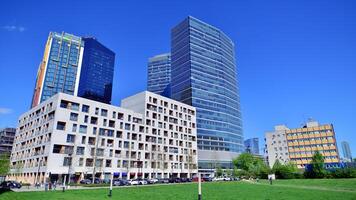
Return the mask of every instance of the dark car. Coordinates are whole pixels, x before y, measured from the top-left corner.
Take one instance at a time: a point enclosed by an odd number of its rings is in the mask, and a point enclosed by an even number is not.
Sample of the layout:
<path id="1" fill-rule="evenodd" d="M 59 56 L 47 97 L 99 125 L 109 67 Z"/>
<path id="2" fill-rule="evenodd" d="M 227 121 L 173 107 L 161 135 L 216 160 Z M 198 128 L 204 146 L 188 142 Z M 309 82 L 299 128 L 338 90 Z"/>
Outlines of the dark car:
<path id="1" fill-rule="evenodd" d="M 0 186 L 1 188 L 8 189 L 21 188 L 22 186 L 21 184 L 15 181 L 5 181 L 1 183 Z"/>
<path id="2" fill-rule="evenodd" d="M 202 177 L 202 179 L 206 182 L 212 182 L 213 178 L 211 177 L 207 177 L 209 176 L 205 177 Z"/>
<path id="3" fill-rule="evenodd" d="M 80 184 L 91 184 L 92 182 L 92 180 L 88 179 L 84 179 L 80 181 Z"/>
<path id="4" fill-rule="evenodd" d="M 169 179 L 169 183 L 181 183 L 182 182 L 180 178 L 176 177 L 177 178 L 171 178 Z"/>
<path id="5" fill-rule="evenodd" d="M 124 186 L 129 185 L 128 181 L 127 180 L 117 179 L 113 179 L 113 185 L 116 186 Z"/>
<path id="6" fill-rule="evenodd" d="M 184 183 L 184 182 L 188 182 L 188 179 L 186 178 L 180 178 L 180 181 Z"/>

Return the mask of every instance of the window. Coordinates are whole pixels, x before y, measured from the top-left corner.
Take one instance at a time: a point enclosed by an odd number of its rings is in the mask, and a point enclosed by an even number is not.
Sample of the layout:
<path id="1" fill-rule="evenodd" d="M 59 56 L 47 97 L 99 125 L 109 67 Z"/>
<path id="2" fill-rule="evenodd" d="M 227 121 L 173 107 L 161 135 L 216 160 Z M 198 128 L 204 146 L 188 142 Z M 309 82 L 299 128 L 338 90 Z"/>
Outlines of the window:
<path id="1" fill-rule="evenodd" d="M 72 132 L 76 132 L 77 130 L 77 124 L 73 124 L 72 128 Z"/>
<path id="2" fill-rule="evenodd" d="M 89 113 L 89 108 L 91 108 L 87 105 L 82 105 L 82 112 Z"/>
<path id="3" fill-rule="evenodd" d="M 78 114 L 76 113 L 70 113 L 70 120 L 73 121 L 77 121 L 78 119 Z"/>
<path id="4" fill-rule="evenodd" d="M 84 160 L 84 158 L 80 158 L 79 161 L 78 166 L 83 166 Z"/>
<path id="5" fill-rule="evenodd" d="M 72 160 L 72 158 L 70 157 L 64 157 L 63 166 L 71 166 Z"/>
<path id="6" fill-rule="evenodd" d="M 77 147 L 76 154 L 77 155 L 84 155 L 84 153 L 85 147 Z"/>
<path id="7" fill-rule="evenodd" d="M 79 130 L 80 133 L 87 133 L 87 126 L 83 125 L 80 125 Z"/>
<path id="8" fill-rule="evenodd" d="M 77 111 L 79 110 L 79 104 L 77 103 L 72 103 L 71 109 Z"/>
<path id="9" fill-rule="evenodd" d="M 109 112 L 105 109 L 101 109 L 101 116 L 107 117 L 107 112 Z"/>
<path id="10" fill-rule="evenodd" d="M 75 135 L 68 134 L 67 137 L 66 142 L 70 143 L 74 143 L 75 139 Z"/>
<path id="11" fill-rule="evenodd" d="M 66 123 L 64 122 L 58 121 L 57 124 L 57 130 L 65 130 Z"/>

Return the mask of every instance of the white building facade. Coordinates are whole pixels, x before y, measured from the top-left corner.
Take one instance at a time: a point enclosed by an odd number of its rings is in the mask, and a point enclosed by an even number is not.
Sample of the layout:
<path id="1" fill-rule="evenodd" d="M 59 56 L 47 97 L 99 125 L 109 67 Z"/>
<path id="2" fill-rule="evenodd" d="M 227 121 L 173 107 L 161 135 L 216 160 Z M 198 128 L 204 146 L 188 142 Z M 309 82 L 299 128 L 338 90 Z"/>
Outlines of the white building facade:
<path id="1" fill-rule="evenodd" d="M 283 164 L 290 162 L 287 140 L 286 135 L 286 130 L 290 130 L 284 125 L 278 125 L 274 127 L 276 129 L 272 132 L 266 132 L 265 135 L 265 152 L 268 163 L 271 168 L 272 168 L 277 159 L 279 162 Z"/>
<path id="2" fill-rule="evenodd" d="M 71 176 L 71 182 L 77 182 L 82 179 L 89 178 L 94 174 L 99 178 L 110 178 L 112 174 L 116 178 L 130 179 L 143 178 L 193 177 L 197 172 L 196 111 L 194 107 L 146 91 L 122 100 L 122 107 L 115 106 L 61 93 L 54 96 L 38 105 L 20 116 L 11 157 L 11 170 L 10 179 L 30 183 L 52 181 L 62 181 L 64 177 Z"/>

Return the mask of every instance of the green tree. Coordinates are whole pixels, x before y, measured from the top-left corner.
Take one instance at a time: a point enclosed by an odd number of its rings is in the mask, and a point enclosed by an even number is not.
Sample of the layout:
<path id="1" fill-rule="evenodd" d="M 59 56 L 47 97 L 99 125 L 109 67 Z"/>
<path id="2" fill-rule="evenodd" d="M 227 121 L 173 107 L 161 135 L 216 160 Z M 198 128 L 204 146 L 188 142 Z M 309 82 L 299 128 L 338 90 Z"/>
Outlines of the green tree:
<path id="1" fill-rule="evenodd" d="M 248 153 L 243 153 L 233 160 L 234 167 L 235 166 L 239 169 L 245 170 L 248 171 L 253 165 L 255 159 L 254 158 L 252 154 Z"/>
<path id="2" fill-rule="evenodd" d="M 8 174 L 10 167 L 10 159 L 9 155 L 4 153 L 5 154 L 1 154 L 0 157 L 0 176 L 6 176 Z"/>
<path id="3" fill-rule="evenodd" d="M 277 159 L 273 166 L 272 171 L 276 176 L 276 178 L 281 179 L 287 179 L 298 178 L 300 177 L 299 173 L 300 174 L 296 166 L 292 163 L 288 163 L 284 164 L 284 165 L 279 162 Z"/>
<path id="4" fill-rule="evenodd" d="M 307 166 L 305 171 L 304 176 L 308 178 L 324 178 L 326 175 L 327 174 L 325 169 L 324 166 L 324 159 L 322 155 L 319 151 L 316 151 L 313 156 L 312 159 L 311 163 Z"/>
<path id="5" fill-rule="evenodd" d="M 221 167 L 220 166 L 216 168 L 216 173 L 218 177 L 222 176 L 223 175 L 223 171 Z"/>
<path id="6" fill-rule="evenodd" d="M 243 153 L 233 160 L 233 162 L 236 168 L 240 169 L 239 175 L 243 176 L 250 176 L 254 177 L 265 178 L 268 176 L 269 168 L 263 161 L 262 159 L 249 153 Z"/>

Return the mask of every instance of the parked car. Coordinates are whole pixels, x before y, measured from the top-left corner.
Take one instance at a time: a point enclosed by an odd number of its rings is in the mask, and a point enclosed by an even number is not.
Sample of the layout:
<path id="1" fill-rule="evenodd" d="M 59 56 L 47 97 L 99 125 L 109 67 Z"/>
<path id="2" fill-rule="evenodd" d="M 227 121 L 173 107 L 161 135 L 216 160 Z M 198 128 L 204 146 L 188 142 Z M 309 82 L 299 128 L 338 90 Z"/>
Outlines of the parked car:
<path id="1" fill-rule="evenodd" d="M 209 182 L 213 181 L 213 178 L 211 177 L 205 176 L 207 177 L 202 177 L 203 180 L 207 182 Z"/>
<path id="2" fill-rule="evenodd" d="M 229 177 L 224 177 L 223 180 L 226 181 L 230 181 L 233 180 Z"/>
<path id="3" fill-rule="evenodd" d="M 142 179 L 137 179 L 138 181 L 138 185 L 147 185 L 148 183 L 146 180 Z"/>
<path id="4" fill-rule="evenodd" d="M 129 185 L 129 182 L 127 180 L 119 179 L 113 179 L 113 185 L 116 186 L 124 186 Z"/>
<path id="5" fill-rule="evenodd" d="M 197 177 L 195 177 L 191 180 L 194 182 L 198 182 L 199 178 Z M 205 180 L 203 179 L 201 179 L 201 182 L 205 182 Z"/>
<path id="6" fill-rule="evenodd" d="M 158 183 L 158 179 L 152 178 L 153 179 L 148 179 L 146 180 L 148 184 L 153 184 Z"/>
<path id="7" fill-rule="evenodd" d="M 161 178 L 160 180 L 159 178 L 157 183 L 169 183 L 169 179 L 165 178 Z"/>
<path id="8" fill-rule="evenodd" d="M 177 178 L 171 178 L 169 179 L 169 183 L 181 183 L 182 182 L 180 178 L 176 177 Z"/>
<path id="9" fill-rule="evenodd" d="M 92 180 L 88 179 L 84 179 L 80 181 L 80 184 L 91 184 L 92 182 Z"/>
<path id="10" fill-rule="evenodd" d="M 1 188 L 8 189 L 13 189 L 18 188 L 18 189 L 22 187 L 21 183 L 14 181 L 5 181 L 1 183 L 0 186 Z"/>

